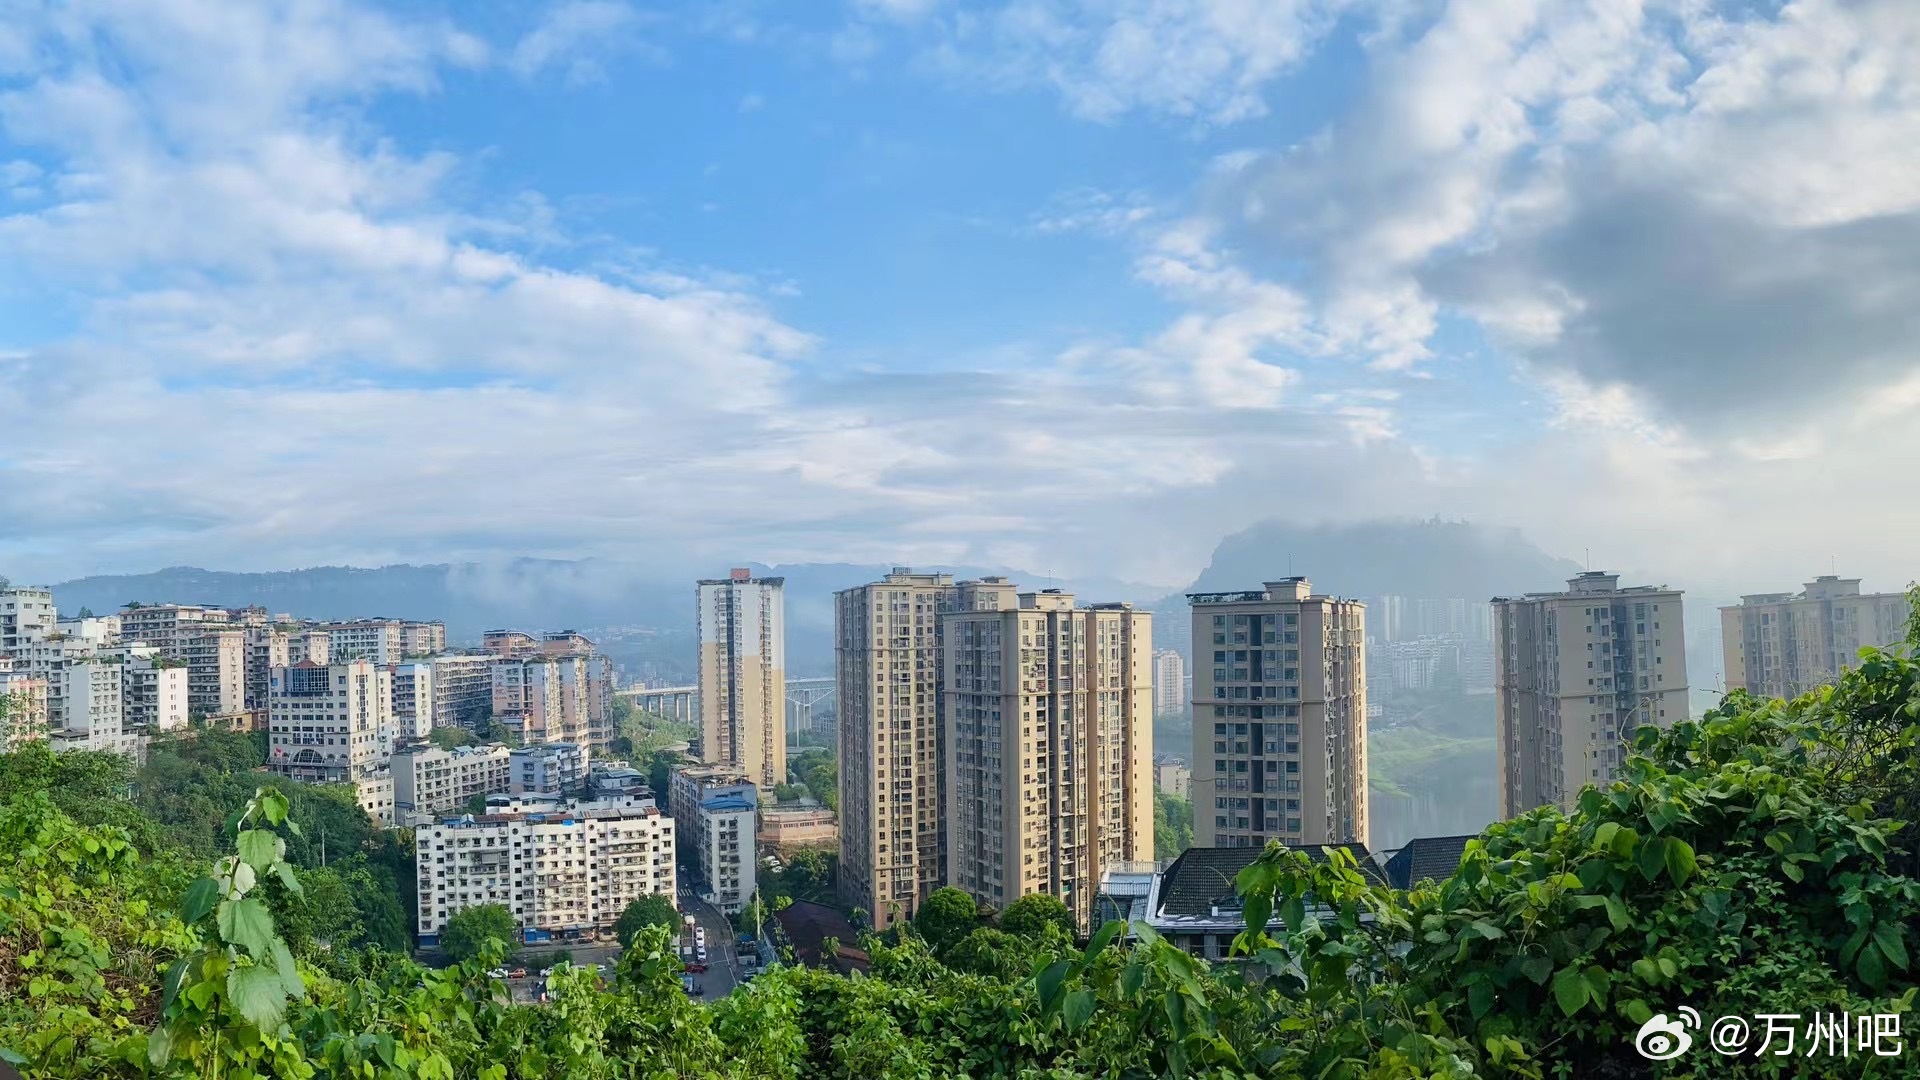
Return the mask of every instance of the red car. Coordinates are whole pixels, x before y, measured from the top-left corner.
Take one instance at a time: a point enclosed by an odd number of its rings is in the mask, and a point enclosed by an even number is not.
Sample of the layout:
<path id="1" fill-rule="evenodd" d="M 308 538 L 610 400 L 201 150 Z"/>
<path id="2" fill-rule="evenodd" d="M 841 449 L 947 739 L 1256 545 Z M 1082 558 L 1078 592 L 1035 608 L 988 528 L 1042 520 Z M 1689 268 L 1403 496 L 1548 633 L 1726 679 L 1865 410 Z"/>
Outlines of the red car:
<path id="1" fill-rule="evenodd" d="M 704 973 L 708 970 L 708 966 L 705 962 L 689 962 L 685 967 L 686 971 L 694 973 Z"/>

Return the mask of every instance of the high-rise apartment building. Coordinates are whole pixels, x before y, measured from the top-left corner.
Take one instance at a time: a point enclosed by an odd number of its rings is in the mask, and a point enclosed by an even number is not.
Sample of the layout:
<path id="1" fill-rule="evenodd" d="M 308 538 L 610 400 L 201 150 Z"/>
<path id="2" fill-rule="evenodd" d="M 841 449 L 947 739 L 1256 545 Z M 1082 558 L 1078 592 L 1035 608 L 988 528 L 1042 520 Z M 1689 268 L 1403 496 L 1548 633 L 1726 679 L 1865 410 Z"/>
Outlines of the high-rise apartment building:
<path id="1" fill-rule="evenodd" d="M 436 621 L 429 622 L 403 621 L 401 627 L 403 656 L 411 658 L 423 658 L 437 655 L 446 651 L 447 641 L 445 623 Z"/>
<path id="2" fill-rule="evenodd" d="M 1861 594 L 1859 580 L 1828 575 L 1806 583 L 1799 594 L 1778 593 L 1745 595 L 1740 605 L 1721 608 L 1722 642 L 1728 690 L 1743 689 L 1764 697 L 1791 698 L 1834 681 L 1843 669 L 1856 661 L 1859 650 L 1869 646 L 1883 647 L 1903 640 L 1911 608 L 1903 593 Z"/>
<path id="3" fill-rule="evenodd" d="M 1161 649 L 1154 653 L 1154 701 L 1155 715 L 1182 716 L 1187 712 L 1185 660 L 1177 650 Z"/>
<path id="4" fill-rule="evenodd" d="M 700 580 L 697 590 L 698 677 L 701 717 L 697 754 L 703 762 L 737 767 L 767 790 L 786 780 L 783 577 L 754 578 L 748 569 L 733 569 L 728 578 Z"/>
<path id="5" fill-rule="evenodd" d="M 1190 594 L 1193 668 L 1193 722 L 1192 791 L 1196 847 L 1262 847 L 1271 839 L 1293 847 L 1369 842 L 1365 605 L 1359 601 L 1313 593 L 1306 577 L 1290 577 L 1250 591 Z"/>
<path id="6" fill-rule="evenodd" d="M 1567 591 L 1493 599 L 1497 733 L 1501 765 L 1501 814 L 1509 818 L 1541 805 L 1571 807 L 1586 784 L 1607 784 L 1626 758 L 1634 730 L 1645 725 L 1666 726 L 1689 715 L 1682 592 L 1662 587 L 1619 587 L 1617 575 L 1592 570 L 1569 579 Z"/>
<path id="7" fill-rule="evenodd" d="M 433 945 L 450 917 L 462 909 L 483 904 L 506 905 L 519 928 L 561 934 L 611 929 L 628 904 L 644 895 L 676 896 L 675 821 L 652 806 L 625 800 L 600 800 L 530 810 L 510 803 L 499 812 L 448 820 L 416 830 L 418 925 L 421 945 Z"/>
<path id="8" fill-rule="evenodd" d="M 390 674 L 366 659 L 357 659 L 323 666 L 309 661 L 275 670 L 270 677 L 268 767 L 294 779 L 319 782 L 361 782 L 384 772 L 392 753 L 395 731 L 391 708 Z"/>
<path id="9" fill-rule="evenodd" d="M 429 662 L 416 661 L 392 665 L 391 672 L 392 709 L 398 734 L 402 739 L 424 739 L 429 735 L 435 719 L 434 666 Z"/>
<path id="10" fill-rule="evenodd" d="M 11 654 L 0 654 L 0 752 L 9 751 L 27 742 L 46 737 L 49 729 L 47 680 L 43 677 L 15 667 Z"/>
<path id="11" fill-rule="evenodd" d="M 489 655 L 461 654 L 436 656 L 432 659 L 434 700 L 434 726 L 472 729 L 478 722 L 492 713 L 493 693 L 492 666 L 496 658 Z"/>
<path id="12" fill-rule="evenodd" d="M 574 743 L 559 742 L 513 749 L 510 754 L 509 792 L 514 795 L 535 796 L 559 796 L 577 793 L 585 786 L 591 767 L 591 755 L 588 748 Z"/>
<path id="13" fill-rule="evenodd" d="M 957 610 L 1002 610 L 1016 606 L 1016 588 L 999 577 L 956 584 L 950 574 L 918 574 L 898 567 L 879 582 L 837 592 L 835 599 L 835 698 L 838 715 L 840 888 L 850 904 L 870 911 L 875 927 L 885 929 L 897 919 L 911 918 L 927 895 L 945 882 L 946 822 L 941 666 L 941 615 Z"/>
<path id="14" fill-rule="evenodd" d="M 491 656 L 510 658 L 523 658 L 537 654 L 540 650 L 539 641 L 531 635 L 523 632 L 503 629 L 488 631 L 483 635 L 483 650 Z"/>
<path id="15" fill-rule="evenodd" d="M 1152 679 L 1150 615 L 1123 603 L 1076 607 L 1072 594 L 1049 590 L 1019 594 L 1013 609 L 956 611 L 943 616 L 942 635 L 947 786 L 948 882 L 1001 911 L 1024 894 L 1045 893 L 1061 898 L 1084 929 L 1104 870 L 1114 864 L 1152 859 Z M 897 783 L 890 768 L 878 780 Z"/>
<path id="16" fill-rule="evenodd" d="M 120 645 L 112 651 L 122 659 L 121 666 L 123 709 L 123 726 L 126 731 L 153 734 L 187 728 L 190 716 L 188 670 L 183 662 L 165 659 L 156 645 Z"/>
<path id="17" fill-rule="evenodd" d="M 189 708 L 202 716 L 227 716 L 246 712 L 247 631 L 236 629 L 219 629 L 200 633 L 177 645 L 178 657 L 188 664 Z"/>
<path id="18" fill-rule="evenodd" d="M 292 635 L 288 630 L 270 625 L 248 627 L 243 631 L 245 644 L 244 683 L 243 697 L 245 710 L 260 717 L 264 723 L 271 672 L 275 667 L 285 667 L 294 663 L 291 646 Z"/>

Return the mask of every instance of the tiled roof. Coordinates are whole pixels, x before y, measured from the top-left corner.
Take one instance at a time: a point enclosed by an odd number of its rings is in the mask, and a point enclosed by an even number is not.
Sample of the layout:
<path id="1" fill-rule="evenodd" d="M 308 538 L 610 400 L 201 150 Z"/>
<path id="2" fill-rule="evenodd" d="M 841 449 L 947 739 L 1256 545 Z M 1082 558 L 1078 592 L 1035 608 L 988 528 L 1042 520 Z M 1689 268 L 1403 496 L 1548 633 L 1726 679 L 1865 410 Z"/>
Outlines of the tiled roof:
<path id="1" fill-rule="evenodd" d="M 1451 876 L 1459 867 L 1467 842 L 1477 838 L 1477 834 L 1419 838 L 1408 841 L 1388 862 L 1388 875 L 1395 887 L 1407 889 L 1422 881 L 1439 881 Z"/>
<path id="2" fill-rule="evenodd" d="M 1156 914 L 1203 916 L 1211 914 L 1215 907 L 1238 907 L 1238 901 L 1233 884 L 1236 875 L 1260 856 L 1262 848 L 1250 847 L 1188 848 L 1164 873 L 1160 889 L 1160 911 Z M 1387 883 L 1364 844 L 1330 845 L 1345 848 L 1353 854 L 1362 875 L 1379 884 Z M 1316 846 L 1298 847 L 1315 863 L 1325 862 L 1327 856 L 1324 848 Z"/>

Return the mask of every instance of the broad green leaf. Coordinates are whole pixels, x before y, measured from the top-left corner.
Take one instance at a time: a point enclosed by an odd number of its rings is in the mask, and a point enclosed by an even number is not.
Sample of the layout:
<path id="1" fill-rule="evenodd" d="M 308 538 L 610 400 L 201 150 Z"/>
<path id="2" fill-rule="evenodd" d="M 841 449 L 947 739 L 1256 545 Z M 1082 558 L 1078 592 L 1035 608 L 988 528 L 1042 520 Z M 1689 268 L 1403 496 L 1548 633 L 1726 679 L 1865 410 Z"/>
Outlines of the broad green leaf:
<path id="1" fill-rule="evenodd" d="M 1544 985 L 1552 973 L 1553 967 L 1551 958 L 1544 956 L 1530 956 L 1521 962 L 1521 972 L 1537 985 Z"/>
<path id="2" fill-rule="evenodd" d="M 1690 845 L 1678 837 L 1668 837 L 1665 841 L 1665 857 L 1667 870 L 1676 884 L 1683 885 L 1697 870 L 1696 856 Z"/>
<path id="3" fill-rule="evenodd" d="M 148 1059 L 152 1066 L 158 1069 L 164 1069 L 171 1058 L 173 1039 L 168 1027 L 163 1023 L 149 1034 L 147 1043 Z"/>
<path id="4" fill-rule="evenodd" d="M 277 972 L 265 966 L 236 966 L 229 974 L 227 982 L 228 997 L 236 1008 L 249 1022 L 264 1032 L 273 1032 L 279 1028 L 284 1013 L 285 993 L 281 978 Z"/>
<path id="5" fill-rule="evenodd" d="M 291 865 L 282 861 L 273 864 L 273 869 L 285 887 L 295 896 L 304 896 L 304 890 Z"/>
<path id="6" fill-rule="evenodd" d="M 1124 922 L 1120 920 L 1109 920 L 1096 933 L 1084 952 L 1084 958 L 1089 963 L 1113 941 L 1124 928 Z"/>
<path id="7" fill-rule="evenodd" d="M 265 872 L 279 857 L 279 839 L 272 831 L 264 829 L 248 829 L 239 834 L 237 848 L 239 856 L 244 862 L 253 867 L 257 874 Z"/>
<path id="8" fill-rule="evenodd" d="M 1483 981 L 1474 984 L 1469 990 L 1468 1001 L 1473 1019 L 1478 1020 L 1485 1016 L 1492 1008 L 1495 995 L 1493 986 L 1487 982 Z"/>
<path id="9" fill-rule="evenodd" d="M 221 893 L 219 884 L 212 877 L 203 877 L 194 881 L 187 889 L 182 900 L 180 914 L 183 921 L 190 924 L 197 922 L 211 912 L 220 901 Z"/>
<path id="10" fill-rule="evenodd" d="M 1621 828 L 1617 822 L 1608 821 L 1600 824 L 1596 830 L 1594 839 L 1596 850 L 1610 851 L 1612 842 Z"/>
<path id="11" fill-rule="evenodd" d="M 262 800 L 262 811 L 269 824 L 273 826 L 279 826 L 285 821 L 289 808 L 289 801 L 287 797 L 277 791 L 269 791 Z"/>
<path id="12" fill-rule="evenodd" d="M 1883 921 L 1875 925 L 1872 934 L 1873 940 L 1885 958 L 1896 968 L 1903 971 L 1909 967 L 1909 956 L 1902 937 L 1902 928 L 1897 924 Z"/>
<path id="13" fill-rule="evenodd" d="M 1668 839 L 1660 837 L 1650 837 L 1641 845 L 1636 864 L 1642 875 L 1649 882 L 1655 880 L 1666 867 L 1666 854 Z"/>
<path id="14" fill-rule="evenodd" d="M 1552 991 L 1560 1008 L 1565 1015 L 1570 1016 L 1574 1015 L 1587 1003 L 1591 991 L 1581 971 L 1570 966 L 1560 970 L 1553 976 Z"/>
<path id="15" fill-rule="evenodd" d="M 163 997 L 160 1012 L 164 1015 L 181 989 L 190 966 L 190 961 L 186 958 L 179 958 L 172 963 L 163 979 Z"/>
<path id="16" fill-rule="evenodd" d="M 1067 994 L 1063 1002 L 1062 1010 L 1066 1028 L 1069 1033 L 1076 1033 L 1088 1023 L 1094 1011 L 1094 997 L 1091 991 L 1084 989 L 1077 989 Z"/>
<path id="17" fill-rule="evenodd" d="M 1667 957 L 1660 957 L 1657 962 L 1659 969 L 1663 975 L 1669 978 L 1673 978 L 1677 976 L 1678 972 L 1678 965 L 1671 959 Z"/>
<path id="18" fill-rule="evenodd" d="M 1616 896 L 1609 895 L 1604 898 L 1609 920 L 1616 932 L 1625 930 L 1631 923 L 1630 913 L 1623 902 Z"/>
<path id="19" fill-rule="evenodd" d="M 1045 1010 L 1051 1010 L 1057 1001 L 1068 973 L 1072 966 L 1071 961 L 1062 960 L 1054 963 L 1040 973 L 1036 980 L 1036 989 L 1040 1006 Z"/>
<path id="20" fill-rule="evenodd" d="M 1645 984 L 1656 985 L 1661 981 L 1661 968 L 1653 959 L 1644 957 L 1634 961 L 1631 966 L 1632 973 Z"/>
<path id="21" fill-rule="evenodd" d="M 1870 942 L 1861 949 L 1855 963 L 1856 972 L 1861 981 L 1873 990 L 1878 991 L 1887 984 L 1886 962 L 1876 944 Z"/>
<path id="22" fill-rule="evenodd" d="M 230 944 L 244 948 L 256 958 L 266 959 L 275 940 L 273 924 L 269 910 L 256 899 L 244 899 L 237 901 L 222 901 L 217 910 L 217 925 L 223 939 Z"/>
<path id="23" fill-rule="evenodd" d="M 284 988 L 289 997 L 298 999 L 304 996 L 305 988 L 294 958 L 282 940 L 276 937 L 272 939 L 270 948 L 272 964 L 279 974 Z"/>
<path id="24" fill-rule="evenodd" d="M 1642 999 L 1632 999 L 1621 1004 L 1622 1010 L 1631 1021 L 1638 1024 L 1644 1024 L 1652 1017 L 1653 1013 L 1649 1005 Z"/>
<path id="25" fill-rule="evenodd" d="M 1484 920 L 1476 920 L 1470 924 L 1470 928 L 1482 938 L 1490 939 L 1497 939 L 1505 936 L 1504 931 L 1500 928 Z"/>

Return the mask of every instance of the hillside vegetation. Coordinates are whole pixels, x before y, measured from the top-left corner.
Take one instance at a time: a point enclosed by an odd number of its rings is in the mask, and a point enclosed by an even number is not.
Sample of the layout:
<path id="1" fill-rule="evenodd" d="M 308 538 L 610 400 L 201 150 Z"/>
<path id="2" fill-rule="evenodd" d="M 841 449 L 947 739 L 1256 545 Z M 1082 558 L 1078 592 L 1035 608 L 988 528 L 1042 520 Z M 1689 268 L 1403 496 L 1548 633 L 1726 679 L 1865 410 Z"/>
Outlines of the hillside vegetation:
<path id="1" fill-rule="evenodd" d="M 587 971 L 556 972 L 547 1006 L 514 1005 L 488 976 L 495 950 L 450 970 L 423 970 L 364 932 L 350 942 L 294 931 L 318 903 L 299 864 L 314 832 L 290 796 L 259 785 L 219 823 L 220 850 L 141 826 L 103 791 L 78 793 L 60 776 L 81 766 L 28 750 L 0 759 L 0 987 L 0 1053 L 35 1077 L 566 1077 L 1315 1077 L 1915 1076 L 1920 1067 L 1913 1012 L 1920 933 L 1920 860 L 1910 823 L 1920 808 L 1920 676 L 1908 646 L 1869 654 L 1835 686 L 1787 704 L 1736 694 L 1701 720 L 1643 732 L 1623 781 L 1584 793 L 1571 816 L 1546 808 L 1488 828 L 1450 878 L 1403 892 L 1374 886 L 1338 855 L 1323 865 L 1272 847 L 1238 879 L 1249 917 L 1234 964 L 1208 965 L 1174 949 L 1145 926 L 1105 925 L 1086 943 L 1073 943 L 1035 906 L 1015 928 L 978 926 L 958 902 L 952 918 L 861 943 L 874 958 L 871 978 L 779 967 L 711 1007 L 687 1000 L 664 929 L 642 929 L 604 987 Z M 1685 1005 L 1706 1015 L 1901 1013 L 1906 1033 L 1902 1058 L 1721 1057 L 1697 1038 L 1691 1054 L 1654 1064 L 1632 1050 L 1641 1023 Z"/>

